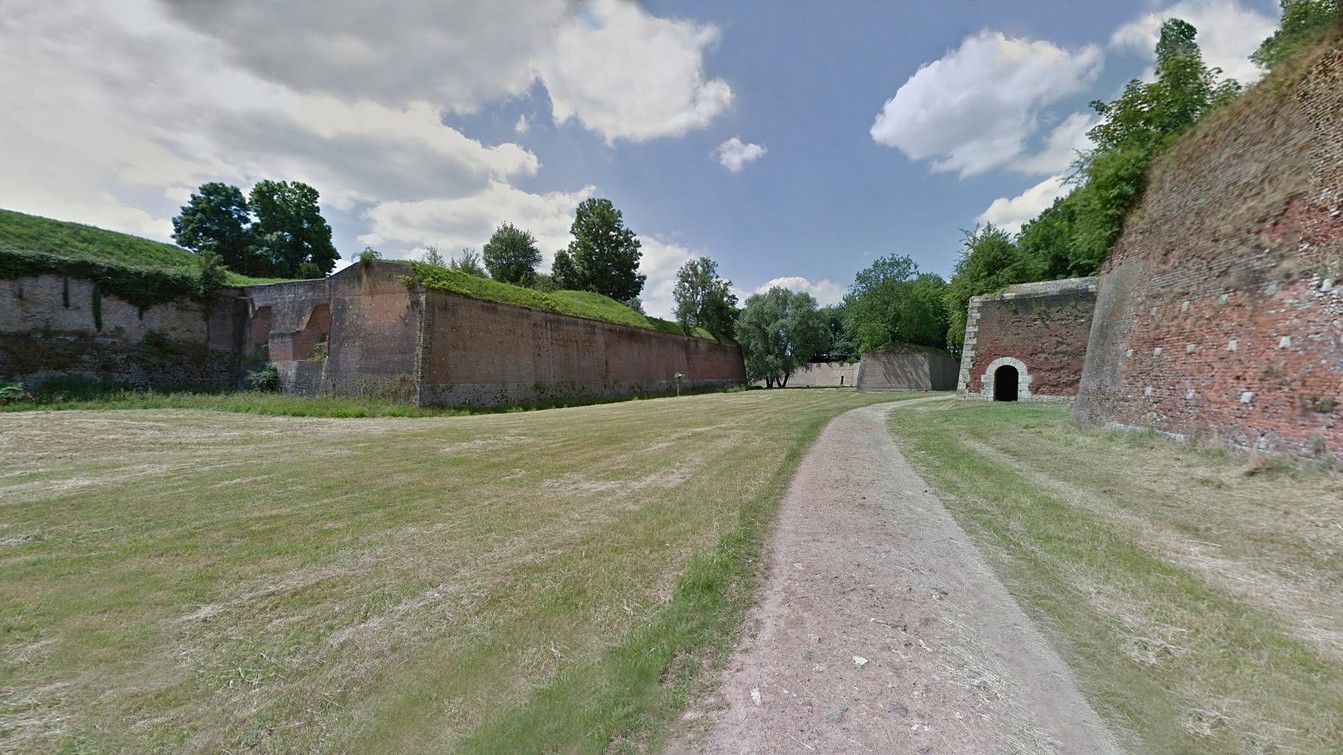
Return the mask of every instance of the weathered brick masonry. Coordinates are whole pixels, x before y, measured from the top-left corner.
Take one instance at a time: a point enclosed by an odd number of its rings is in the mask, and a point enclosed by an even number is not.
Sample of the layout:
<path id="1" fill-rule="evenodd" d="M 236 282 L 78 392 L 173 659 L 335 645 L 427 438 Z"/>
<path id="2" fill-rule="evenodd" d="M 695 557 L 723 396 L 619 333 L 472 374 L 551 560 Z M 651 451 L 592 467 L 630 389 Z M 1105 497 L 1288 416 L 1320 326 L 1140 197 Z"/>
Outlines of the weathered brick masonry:
<path id="1" fill-rule="evenodd" d="M 54 377 L 72 377 L 142 387 L 228 387 L 237 384 L 240 374 L 238 356 L 245 306 L 237 290 L 226 291 L 208 306 L 183 298 L 142 309 L 98 290 L 92 281 L 51 274 L 0 280 L 0 381 L 18 381 L 32 389 Z"/>
<path id="2" fill-rule="evenodd" d="M 249 346 L 280 367 L 284 389 L 304 394 L 380 395 L 427 405 L 505 405 L 555 399 L 665 393 L 675 390 L 674 376 L 680 373 L 685 387 L 745 384 L 745 371 L 740 349 L 733 345 L 487 301 L 407 285 L 408 267 L 389 263 L 353 266 L 325 280 L 277 284 L 247 288 L 253 306 Z"/>
<path id="3" fill-rule="evenodd" d="M 1028 401 L 1042 401 L 1068 399 L 1076 395 L 1081 378 L 1096 298 L 1098 278 L 1079 278 L 1013 286 L 1000 293 L 974 297 L 970 302 L 957 391 L 961 397 L 993 399 L 997 370 L 1013 370 L 1016 374 L 1014 399 Z"/>
<path id="4" fill-rule="evenodd" d="M 1272 76 L 1181 140 L 1152 170 L 1146 195 L 1128 220 L 1103 273 L 1075 417 L 1081 422 L 1150 427 L 1170 433 L 1265 450 L 1343 455 L 1343 183 L 1343 35 L 1335 31 L 1331 43 Z"/>
<path id="5" fill-rule="evenodd" d="M 958 365 L 955 360 L 938 351 L 910 345 L 890 347 L 862 354 L 856 379 L 859 390 L 949 390 L 954 386 Z"/>

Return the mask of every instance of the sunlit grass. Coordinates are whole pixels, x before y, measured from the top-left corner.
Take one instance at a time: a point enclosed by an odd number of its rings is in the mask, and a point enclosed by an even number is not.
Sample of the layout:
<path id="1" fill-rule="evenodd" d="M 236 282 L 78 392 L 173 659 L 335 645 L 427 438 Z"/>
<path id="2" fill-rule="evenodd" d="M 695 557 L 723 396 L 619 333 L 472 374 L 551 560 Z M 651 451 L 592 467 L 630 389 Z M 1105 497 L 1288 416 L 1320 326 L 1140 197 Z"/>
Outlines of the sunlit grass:
<path id="1" fill-rule="evenodd" d="M 24 751 L 536 751 L 599 751 L 660 742 L 699 675 L 722 661 L 752 595 L 761 545 L 797 460 L 827 420 L 846 409 L 896 397 L 888 394 L 801 390 L 739 392 L 514 414 L 422 418 L 316 419 L 192 410 L 21 412 L 0 415 L 0 748 Z"/>
<path id="2" fill-rule="evenodd" d="M 1260 460 L 1173 444 L 1159 437 L 1077 429 L 1063 407 L 960 402 L 908 408 L 890 415 L 894 433 L 945 494 L 945 503 L 994 559 L 1024 608 L 1053 635 L 1095 704 L 1140 752 L 1333 752 L 1343 740 L 1343 619 L 1337 598 L 1343 588 L 1343 479 L 1334 471 L 1263 464 Z"/>

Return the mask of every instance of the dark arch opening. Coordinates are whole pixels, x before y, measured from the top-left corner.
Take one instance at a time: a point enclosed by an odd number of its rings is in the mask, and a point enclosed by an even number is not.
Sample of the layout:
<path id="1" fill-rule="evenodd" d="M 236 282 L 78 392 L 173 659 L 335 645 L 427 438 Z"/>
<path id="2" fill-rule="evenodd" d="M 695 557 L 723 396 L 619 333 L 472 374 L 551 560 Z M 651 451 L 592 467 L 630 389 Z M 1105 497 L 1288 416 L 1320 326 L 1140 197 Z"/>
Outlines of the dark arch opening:
<path id="1" fill-rule="evenodd" d="M 1018 401 L 1019 372 L 1016 367 L 1006 365 L 998 368 L 994 374 L 994 384 L 993 401 Z"/>

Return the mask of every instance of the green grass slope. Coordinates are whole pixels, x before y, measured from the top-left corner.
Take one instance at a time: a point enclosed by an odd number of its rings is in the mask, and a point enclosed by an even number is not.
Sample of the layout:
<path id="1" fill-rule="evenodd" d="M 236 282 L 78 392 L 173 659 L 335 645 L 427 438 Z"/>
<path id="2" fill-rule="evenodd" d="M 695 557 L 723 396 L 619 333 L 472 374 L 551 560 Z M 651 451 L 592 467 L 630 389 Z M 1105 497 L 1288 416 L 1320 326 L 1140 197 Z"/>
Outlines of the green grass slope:
<path id="1" fill-rule="evenodd" d="M 548 311 L 618 324 L 678 334 L 683 334 L 679 324 L 641 314 L 610 298 L 596 293 L 580 291 L 558 291 L 547 293 L 475 276 L 443 267 L 415 262 L 412 266 L 421 285 L 428 289 L 439 290 L 479 299 L 520 305 Z M 714 341 L 712 333 L 697 327 L 691 335 Z"/>
<path id="2" fill-rule="evenodd" d="M 100 282 L 107 292 L 138 306 L 146 307 L 197 292 L 199 268 L 194 254 L 180 247 L 90 226 L 0 209 L 0 280 L 30 275 L 53 274 L 86 278 Z M 229 272 L 225 278 L 228 285 L 244 285 L 261 281 Z"/>

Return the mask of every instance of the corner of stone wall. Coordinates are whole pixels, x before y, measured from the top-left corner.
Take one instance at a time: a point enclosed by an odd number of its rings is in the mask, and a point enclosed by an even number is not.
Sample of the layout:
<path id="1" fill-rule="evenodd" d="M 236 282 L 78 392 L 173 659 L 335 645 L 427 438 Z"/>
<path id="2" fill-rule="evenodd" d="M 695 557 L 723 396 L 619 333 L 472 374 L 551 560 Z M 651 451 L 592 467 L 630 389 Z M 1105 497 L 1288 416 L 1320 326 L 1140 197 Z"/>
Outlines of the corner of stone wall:
<path id="1" fill-rule="evenodd" d="M 957 398 L 979 398 L 979 395 L 969 393 L 969 385 L 972 378 L 972 365 L 974 361 L 977 341 L 978 324 L 980 315 L 980 305 L 988 297 L 978 296 L 970 300 L 961 355 L 959 375 L 956 390 Z"/>

